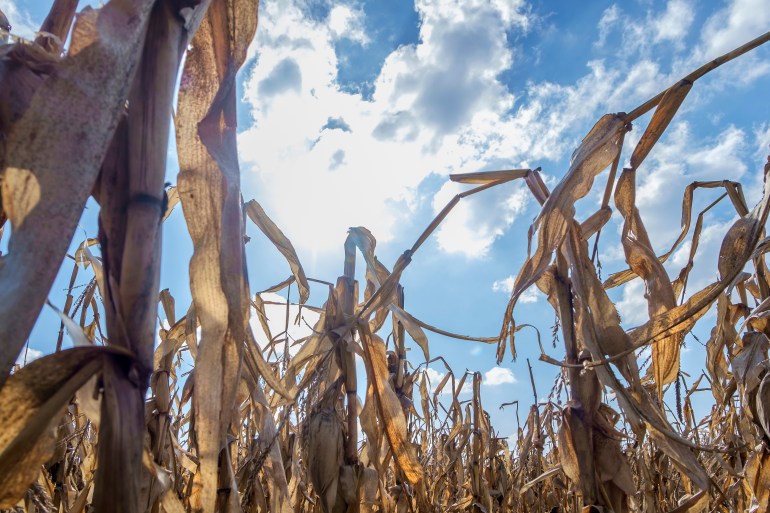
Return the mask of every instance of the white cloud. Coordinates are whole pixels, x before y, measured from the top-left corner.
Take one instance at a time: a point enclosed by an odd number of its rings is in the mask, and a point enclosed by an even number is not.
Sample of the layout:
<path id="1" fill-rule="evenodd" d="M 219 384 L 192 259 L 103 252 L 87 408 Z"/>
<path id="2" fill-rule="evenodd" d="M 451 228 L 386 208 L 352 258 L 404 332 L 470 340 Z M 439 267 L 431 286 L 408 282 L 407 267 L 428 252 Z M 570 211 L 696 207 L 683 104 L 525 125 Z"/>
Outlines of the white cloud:
<path id="1" fill-rule="evenodd" d="M 770 149 L 770 123 L 764 123 L 755 129 L 755 137 L 757 145 L 757 157 L 764 161 Z"/>
<path id="2" fill-rule="evenodd" d="M 433 390 L 442 380 L 447 373 L 440 372 L 428 366 L 425 370 L 427 376 L 430 383 L 430 389 Z"/>
<path id="3" fill-rule="evenodd" d="M 767 162 L 770 155 L 770 123 L 763 123 L 754 128 L 753 134 L 754 138 L 753 145 L 754 151 L 750 158 L 749 168 L 751 169 L 753 179 L 749 182 L 744 184 L 744 192 L 750 208 L 761 199 L 762 192 L 764 189 L 764 166 Z"/>
<path id="4" fill-rule="evenodd" d="M 654 28 L 654 38 L 656 42 L 664 42 L 662 41 L 676 42 L 680 41 L 685 37 L 694 18 L 694 10 L 692 5 L 688 2 L 684 0 L 670 0 L 667 4 L 666 11 L 658 18 L 653 20 L 652 24 Z"/>
<path id="5" fill-rule="evenodd" d="M 735 48 L 764 33 L 770 25 L 770 4 L 765 0 L 732 0 L 721 10 L 709 17 L 704 26 L 701 36 L 702 45 L 698 52 L 700 60 L 714 58 Z"/>
<path id="6" fill-rule="evenodd" d="M 506 230 L 526 208 L 530 197 L 528 189 L 519 185 L 514 185 L 511 193 L 511 185 L 505 185 L 483 192 L 484 196 L 479 195 L 463 198 L 441 225 L 436 235 L 440 248 L 449 253 L 461 253 L 470 259 L 484 256 L 496 239 L 502 235 Z M 433 198 L 433 210 L 436 215 L 457 194 L 469 187 L 452 182 L 446 182 Z"/>
<path id="7" fill-rule="evenodd" d="M 16 364 L 23 366 L 43 356 L 43 352 L 32 348 L 25 348 L 18 357 L 16 361 Z"/>
<path id="8" fill-rule="evenodd" d="M 729 0 L 724 8 L 711 15 L 704 24 L 700 36 L 700 42 L 686 62 L 689 67 L 698 66 L 748 42 L 765 32 L 770 24 L 770 4 L 764 0 Z M 701 86 L 702 89 L 724 89 L 751 83 L 770 74 L 770 63 L 767 58 L 767 50 L 763 48 L 754 50 L 712 73 L 707 82 L 709 86 Z"/>
<path id="9" fill-rule="evenodd" d="M 507 278 L 495 281 L 492 285 L 492 290 L 496 292 L 502 292 L 510 295 L 512 293 L 515 282 L 515 277 L 510 274 Z M 533 303 L 537 302 L 540 296 L 540 290 L 535 286 L 531 286 L 520 296 L 518 302 L 521 303 Z"/>
<path id="10" fill-rule="evenodd" d="M 616 303 L 616 307 L 621 317 L 623 327 L 626 329 L 643 324 L 649 319 L 648 312 L 648 304 L 645 295 L 645 289 L 644 282 L 640 279 L 635 279 L 623 286 L 623 291 L 621 300 Z"/>
<path id="11" fill-rule="evenodd" d="M 512 370 L 502 367 L 493 367 L 484 374 L 483 384 L 489 386 L 497 386 L 507 384 L 514 384 L 518 382 Z"/>
<path id="12" fill-rule="evenodd" d="M 536 303 L 540 297 L 540 293 L 536 286 L 532 286 L 526 290 L 522 294 L 519 299 L 518 303 Z"/>
<path id="13" fill-rule="evenodd" d="M 511 294 L 515 283 L 515 278 L 513 275 L 509 275 L 509 276 L 501 280 L 494 281 L 492 285 L 492 290 L 496 292 L 502 292 L 507 294 Z"/>
<path id="14" fill-rule="evenodd" d="M 695 20 L 696 4 L 691 0 L 668 0 L 664 10 L 649 9 L 644 17 L 628 14 L 615 4 L 605 10 L 598 24 L 599 36 L 594 46 L 606 49 L 610 41 L 613 45 L 612 49 L 622 65 L 632 67 L 644 61 L 659 62 L 670 62 L 671 69 L 668 74 L 648 78 L 645 82 L 657 84 L 658 89 L 672 83 L 699 66 L 749 41 L 765 32 L 770 24 L 770 3 L 763 0 L 728 0 L 723 8 L 713 12 L 702 26 L 698 27 L 698 44 L 692 50 L 688 49 L 687 37 L 692 31 L 692 25 Z M 709 79 L 698 81 L 698 87 L 691 96 L 699 97 L 710 92 L 743 86 L 769 74 L 770 70 L 766 49 L 759 49 L 742 56 L 737 60 L 710 74 Z M 618 33 L 619 43 L 609 38 Z M 691 104 L 695 101 L 691 97 L 687 102 Z"/>
<path id="15" fill-rule="evenodd" d="M 0 0 L 0 8 L 8 19 L 12 27 L 11 33 L 29 40 L 34 39 L 35 35 L 39 28 L 39 25 L 33 21 L 27 10 L 18 7 L 17 2 L 13 0 Z"/>
<path id="16" fill-rule="evenodd" d="M 623 42 L 618 49 L 619 56 L 626 58 L 632 56 L 647 56 L 654 46 L 663 44 L 672 45 L 677 49 L 683 47 L 683 41 L 688 33 L 694 19 L 694 8 L 691 1 L 685 0 L 669 0 L 666 4 L 666 8 L 661 12 L 650 9 L 644 17 L 627 14 L 615 3 L 604 11 L 598 25 L 599 37 L 594 46 L 601 48 L 605 46 L 609 37 L 613 32 L 618 31 Z"/>
<path id="17" fill-rule="evenodd" d="M 336 39 L 347 38 L 362 44 L 366 44 L 370 41 L 364 31 L 363 24 L 364 13 L 360 10 L 355 10 L 347 5 L 335 5 L 329 13 L 328 26 Z"/>
<path id="18" fill-rule="evenodd" d="M 595 45 L 602 48 L 605 45 L 607 38 L 620 19 L 621 15 L 621 12 L 617 4 L 613 4 L 603 12 L 602 16 L 598 24 L 599 34 L 599 38 Z"/>
<path id="19" fill-rule="evenodd" d="M 768 155 L 770 155 L 770 123 L 762 123 L 759 127 L 755 128 L 754 133 L 756 151 L 754 156 L 757 161 L 753 167 L 760 171 L 767 161 Z"/>
<path id="20" fill-rule="evenodd" d="M 318 251 L 337 250 L 351 224 L 367 226 L 381 242 L 387 242 L 416 206 L 415 188 L 429 175 L 516 166 L 523 162 L 522 156 L 557 159 L 571 145 L 563 133 L 593 115 L 591 109 L 608 96 L 610 88 L 596 88 L 593 75 L 575 87 L 533 83 L 527 92 L 531 100 L 514 110 L 516 99 L 497 78 L 513 64 L 513 50 L 505 45 L 507 30 L 528 30 L 530 17 L 522 3 L 478 1 L 458 3 L 445 1 L 417 2 L 416 9 L 421 17 L 420 44 L 400 46 L 385 59 L 371 99 L 341 89 L 336 81 L 338 61 L 332 43 L 337 34 L 330 26 L 310 20 L 293 4 L 264 1 L 255 50 L 258 62 L 246 84 L 246 98 L 255 123 L 240 135 L 240 150 L 253 190 L 270 189 L 269 198 L 260 198 L 296 245 Z M 450 217 L 439 233 L 441 248 L 473 257 L 482 256 L 524 207 L 526 194 L 509 186 L 485 193 L 485 201 L 465 201 Z M 456 185 L 444 185 L 434 203 L 459 191 Z M 347 129 L 327 128 L 329 120 L 341 121 Z M 604 69 L 596 62 L 591 69 L 601 74 Z M 307 211 L 324 215 L 306 216 Z"/>
<path id="21" fill-rule="evenodd" d="M 425 369 L 429 382 L 429 392 L 432 394 L 436 388 L 446 376 L 446 372 L 441 372 L 429 367 Z M 472 393 L 473 389 L 471 376 L 467 377 L 459 394 L 464 395 Z M 450 378 L 443 387 L 439 395 L 442 396 L 453 395 L 452 385 L 452 381 Z M 459 379 L 455 376 L 455 386 L 459 383 Z"/>

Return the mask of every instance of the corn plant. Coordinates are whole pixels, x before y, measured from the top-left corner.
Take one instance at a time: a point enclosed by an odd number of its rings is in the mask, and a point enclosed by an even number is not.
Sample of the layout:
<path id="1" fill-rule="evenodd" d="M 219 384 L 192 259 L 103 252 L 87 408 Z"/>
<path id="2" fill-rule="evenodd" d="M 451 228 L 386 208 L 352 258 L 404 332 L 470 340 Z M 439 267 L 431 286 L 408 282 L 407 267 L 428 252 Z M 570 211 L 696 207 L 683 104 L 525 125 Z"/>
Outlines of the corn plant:
<path id="1" fill-rule="evenodd" d="M 112 0 L 100 8 L 77 11 L 77 0 L 55 0 L 35 41 L 14 37 L 9 20 L 0 15 L 0 97 L 1 225 L 12 229 L 0 274 L 0 510 L 24 512 L 440 512 L 639 512 L 770 511 L 769 280 L 764 255 L 770 248 L 764 229 L 770 207 L 769 157 L 761 202 L 749 209 L 739 182 L 693 182 L 683 193 L 680 236 L 666 253 L 657 255 L 635 202 L 635 175 L 697 81 L 713 69 L 768 41 L 770 32 L 701 67 L 630 112 L 603 115 L 580 143 L 562 180 L 550 191 L 537 168 L 451 175 L 451 180 L 477 186 L 456 196 L 390 268 L 376 257 L 376 237 L 363 226 L 348 231 L 340 277 L 329 279 L 307 277 L 293 245 L 258 202 L 242 200 L 236 138 L 236 78 L 258 26 L 256 0 Z M 529 232 L 534 247 L 518 272 L 499 336 L 478 337 L 452 333 L 418 319 L 406 310 L 401 276 L 430 235 L 463 198 L 522 179 L 542 207 Z M 545 293 L 557 316 L 565 358 L 540 357 L 562 370 L 545 402 L 539 400 L 530 366 L 534 403 L 510 440 L 500 437 L 482 400 L 480 372 L 455 373 L 440 355 L 431 355 L 428 332 L 476 343 L 497 344 L 498 363 L 508 349 L 515 358 L 514 334 L 531 325 L 514 320 L 517 299 L 533 285 Z M 83 241 L 75 253 L 55 351 L 21 368 L 14 363 L 42 309 L 89 196 L 99 204 L 99 236 Z M 189 264 L 191 303 L 179 317 L 173 292 L 159 289 L 162 224 L 179 204 L 195 249 Z M 706 212 L 727 197 L 739 216 L 723 239 L 714 284 L 685 295 Z M 287 260 L 293 275 L 263 292 L 250 289 L 244 247 L 248 223 L 253 223 Z M 268 326 L 264 293 L 297 288 L 298 323 L 309 323 L 302 311 L 316 315 L 308 337 L 293 341 L 288 332 L 290 304 L 286 304 L 286 330 L 275 335 Z M 683 339 L 708 312 L 715 312 L 703 374 L 688 385 L 679 367 Z M 644 282 L 650 322 L 626 330 L 607 291 L 638 277 Z M 601 281 L 596 258 L 602 234 L 614 207 L 624 220 L 620 240 L 628 267 Z M 608 171 L 601 207 L 585 220 L 576 219 L 575 203 L 593 191 L 595 177 Z M 640 116 L 655 109 L 625 168 L 621 166 L 624 139 Z M 662 265 L 686 240 L 692 227 L 690 259 L 673 280 Z M 175 187 L 166 187 L 166 159 L 172 120 L 180 164 Z M 708 389 L 716 400 L 708 417 L 696 419 L 691 396 Z M 693 196 L 714 189 L 724 192 L 693 221 Z M 431 383 L 423 365 L 440 362 L 447 368 L 441 383 Z M 310 297 L 310 281 L 326 285 L 325 302 Z M 665 391 L 674 386 L 678 411 L 666 410 Z M 417 360 L 408 358 L 407 334 L 420 351 Z M 650 347 L 651 364 L 646 373 L 639 352 Z M 260 346 L 252 319 L 269 341 Z M 63 350 L 65 330 L 77 347 Z M 76 298 L 76 279 L 89 279 Z M 159 307 L 168 323 L 158 326 Z M 470 401 L 459 398 L 469 384 Z"/>

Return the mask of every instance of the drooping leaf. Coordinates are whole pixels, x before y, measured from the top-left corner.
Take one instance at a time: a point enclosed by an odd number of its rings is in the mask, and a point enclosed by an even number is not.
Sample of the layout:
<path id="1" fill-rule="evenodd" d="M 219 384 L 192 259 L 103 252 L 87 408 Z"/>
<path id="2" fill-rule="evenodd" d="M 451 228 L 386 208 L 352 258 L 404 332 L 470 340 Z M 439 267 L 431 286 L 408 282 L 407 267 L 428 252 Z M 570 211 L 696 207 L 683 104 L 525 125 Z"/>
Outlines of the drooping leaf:
<path id="1" fill-rule="evenodd" d="M 575 212 L 575 202 L 584 197 L 590 190 L 595 177 L 612 163 L 621 149 L 620 143 L 627 127 L 623 116 L 616 114 L 607 114 L 601 118 L 587 135 L 573 154 L 570 168 L 562 180 L 546 199 L 541 211 L 531 228 L 530 234 L 536 229 L 538 236 L 537 246 L 534 253 L 525 261 L 516 277 L 511 297 L 505 314 L 503 327 L 500 338 L 503 340 L 510 335 L 513 309 L 520 295 L 538 280 L 550 263 L 554 251 L 564 240 Z M 501 350 L 498 350 L 498 363 L 502 357 Z"/>
<path id="2" fill-rule="evenodd" d="M 228 488 L 230 471 L 220 472 L 220 458 L 225 447 L 236 398 L 249 313 L 249 293 L 244 261 L 243 222 L 240 188 L 240 174 L 236 144 L 236 73 L 243 63 L 257 26 L 257 2 L 250 0 L 216 0 L 211 3 L 188 51 L 182 75 L 175 121 L 180 169 L 177 185 L 185 219 L 194 245 L 194 251 L 190 264 L 190 281 L 193 300 L 202 331 L 198 351 L 193 402 L 199 469 L 193 480 L 194 493 L 191 502 L 193 511 L 214 511 L 219 487 Z"/>
<path id="3" fill-rule="evenodd" d="M 615 193 L 615 203 L 624 220 L 621 238 L 626 260 L 632 271 L 643 279 L 645 286 L 645 298 L 648 304 L 648 313 L 652 319 L 676 307 L 676 300 L 673 287 L 666 271 L 656 256 L 635 201 L 635 172 L 634 168 L 624 169 L 618 181 Z M 658 396 L 662 397 L 662 387 L 676 380 L 679 371 L 680 348 L 685 332 L 680 332 L 659 340 L 652 347 L 652 377 L 657 388 Z"/>
<path id="4" fill-rule="evenodd" d="M 393 314 L 404 327 L 409 334 L 422 350 L 426 361 L 430 361 L 429 346 L 428 338 L 418 323 L 414 322 L 414 320 L 410 315 L 397 305 L 391 303 L 388 307 Z"/>
<path id="5" fill-rule="evenodd" d="M 271 241 L 279 251 L 283 254 L 290 266 L 300 291 L 300 296 L 299 303 L 304 304 L 307 300 L 309 296 L 309 285 L 303 269 L 295 250 L 293 246 L 289 240 L 278 227 L 269 217 L 259 203 L 254 200 L 250 200 L 245 206 L 246 213 L 249 217 Z"/>
<path id="6" fill-rule="evenodd" d="M 635 149 L 631 157 L 631 169 L 637 169 L 661 136 L 673 118 L 692 87 L 692 82 L 688 80 L 684 79 L 669 88 L 661 99 L 651 120 Z"/>
<path id="7" fill-rule="evenodd" d="M 406 420 L 399 400 L 395 393 L 388 383 L 388 368 L 384 342 L 378 336 L 369 333 L 367 324 L 361 323 L 359 327 L 359 331 L 366 356 L 366 362 L 377 405 L 377 414 L 398 466 L 412 485 L 417 485 L 423 478 L 423 470 L 416 456 L 407 432 Z"/>

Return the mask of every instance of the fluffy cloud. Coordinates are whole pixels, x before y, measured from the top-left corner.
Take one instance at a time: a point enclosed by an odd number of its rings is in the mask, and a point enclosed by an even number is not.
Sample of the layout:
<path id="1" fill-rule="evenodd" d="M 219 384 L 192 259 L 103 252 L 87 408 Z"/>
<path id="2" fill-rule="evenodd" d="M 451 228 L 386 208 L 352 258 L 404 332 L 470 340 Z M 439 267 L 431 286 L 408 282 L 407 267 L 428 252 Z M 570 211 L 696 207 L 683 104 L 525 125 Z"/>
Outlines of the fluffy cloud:
<path id="1" fill-rule="evenodd" d="M 598 24 L 599 38 L 594 44 L 598 47 L 603 47 L 605 44 L 609 35 L 616 27 L 621 17 L 621 11 L 617 4 L 613 4 L 603 12 L 602 16 Z"/>
<path id="2" fill-rule="evenodd" d="M 681 41 L 687 33 L 694 18 L 694 10 L 690 2 L 683 0 L 670 0 L 667 4 L 665 12 L 659 17 L 653 20 L 652 24 L 654 28 L 654 38 L 656 42 L 670 41 L 677 42 Z"/>
<path id="3" fill-rule="evenodd" d="M 509 295 L 512 293 L 515 282 L 515 277 L 510 274 L 507 278 L 495 281 L 492 285 L 492 290 L 496 292 L 502 292 Z M 537 302 L 540 296 L 540 290 L 535 286 L 531 286 L 519 298 L 518 303 L 533 303 Z"/>
<path id="4" fill-rule="evenodd" d="M 700 54 L 719 50 L 701 44 L 695 52 L 682 52 L 683 42 L 693 28 L 694 8 L 689 0 L 673 0 L 635 21 L 616 5 L 608 9 L 599 23 L 599 47 L 619 30 L 627 53 L 610 61 L 587 61 L 588 73 L 570 83 L 531 82 L 515 95 L 499 77 L 517 66 L 508 35 L 526 33 L 537 19 L 523 2 L 426 0 L 414 3 L 420 19 L 418 43 L 402 45 L 389 53 L 373 83 L 369 98 L 338 83 L 339 58 L 335 48 L 342 39 L 370 46 L 384 43 L 367 37 L 363 10 L 341 2 L 322 21 L 308 16 L 302 0 L 287 2 L 267 0 L 261 4 L 260 26 L 252 52 L 256 60 L 245 83 L 245 100 L 254 123 L 240 134 L 240 150 L 246 172 L 245 194 L 256 194 L 297 246 L 317 252 L 337 251 L 350 225 L 366 225 L 382 243 L 393 239 L 402 224 L 409 223 L 426 198 L 416 190 L 431 175 L 509 167 L 528 167 L 528 161 L 559 161 L 572 150 L 594 120 L 604 112 L 627 110 L 646 100 L 700 61 Z M 474 258 L 483 257 L 528 205 L 528 194 L 517 185 L 506 185 L 461 202 L 437 233 L 440 249 Z M 702 41 L 713 32 L 729 43 L 745 24 L 743 16 L 748 0 L 735 0 L 720 20 L 715 15 L 703 30 Z M 435 212 L 462 188 L 456 184 L 449 183 L 426 192 Z M 734 129 L 715 151 L 735 158 L 743 149 L 737 146 L 744 134 Z M 663 181 L 652 178 L 640 185 L 641 204 Z M 684 176 L 678 169 L 661 162 L 662 176 Z M 664 62 L 651 57 L 650 48 L 666 46 Z M 697 103 L 697 91 L 684 107 Z M 715 161 L 706 159 L 702 163 L 711 170 Z M 562 169 L 545 169 L 559 177 Z M 678 190 L 666 181 L 666 191 Z M 758 8 L 762 19 L 767 7 Z"/>
<path id="5" fill-rule="evenodd" d="M 449 253 L 459 253 L 471 258 L 484 256 L 492 245 L 527 207 L 530 197 L 529 189 L 520 185 L 504 185 L 477 195 L 464 198 L 454 209 L 441 225 L 436 235 L 439 247 Z M 433 213 L 437 215 L 453 197 L 468 187 L 452 182 L 446 182 L 435 195 L 433 201 Z M 495 206 L 494 210 L 486 207 L 490 204 Z"/>
<path id="6" fill-rule="evenodd" d="M 328 18 L 328 22 L 329 28 L 334 38 L 339 39 L 345 38 L 364 44 L 368 43 L 369 39 L 364 30 L 362 22 L 363 14 L 359 9 L 357 10 L 347 5 L 336 5 L 330 11 Z"/>
<path id="7" fill-rule="evenodd" d="M 342 5 L 334 7 L 324 22 L 307 17 L 300 3 L 264 2 L 261 6 L 262 13 L 254 52 L 257 62 L 245 85 L 245 97 L 255 123 L 240 135 L 241 152 L 246 168 L 254 171 L 252 185 L 256 191 L 269 187 L 272 198 L 284 198 L 280 201 L 264 200 L 295 243 L 321 251 L 339 247 L 349 225 L 367 225 L 381 241 L 391 240 L 397 225 L 406 219 L 416 202 L 415 189 L 429 174 L 478 169 L 484 162 L 506 160 L 511 153 L 502 137 L 510 138 L 526 124 L 526 116 L 500 133 L 501 118 L 513 107 L 514 98 L 495 77 L 512 65 L 512 50 L 506 46 L 505 32 L 514 29 L 525 30 L 529 20 L 520 3 L 469 1 L 459 7 L 451 2 L 418 2 L 415 6 L 421 18 L 419 43 L 398 48 L 388 55 L 376 80 L 372 99 L 342 89 L 337 82 L 338 60 L 334 44 L 343 38 L 366 43 L 361 11 Z M 481 256 L 519 210 L 518 202 L 486 225 L 484 233 L 472 241 L 468 256 Z M 466 208 L 458 213 L 470 223 L 477 217 Z M 310 218 L 302 213 L 323 212 Z M 340 122 L 329 126 L 330 119 Z"/>
<path id="8" fill-rule="evenodd" d="M 12 34 L 28 39 L 33 39 L 39 27 L 32 19 L 27 11 L 19 8 L 15 0 L 0 0 L 0 8 L 4 13 L 8 19 L 12 27 Z"/>
<path id="9" fill-rule="evenodd" d="M 431 385 L 431 390 L 438 384 L 439 384 L 446 374 L 438 371 L 430 367 L 425 368 L 425 372 L 429 380 Z"/>
<path id="10" fill-rule="evenodd" d="M 728 51 L 767 31 L 767 27 L 770 26 L 770 4 L 764 0 L 732 0 L 722 9 L 714 14 L 706 21 L 701 36 L 702 44 L 697 53 L 704 58 L 713 57 Z"/>
<path id="11" fill-rule="evenodd" d="M 428 366 L 425 371 L 429 381 L 429 389 L 430 393 L 434 392 L 436 388 L 442 381 L 445 377 L 447 373 L 438 371 Z M 462 388 L 459 393 L 460 394 L 464 395 L 472 393 L 473 388 L 471 376 L 468 376 L 465 381 Z M 452 395 L 453 394 L 451 378 L 443 387 L 439 395 L 442 396 Z M 456 376 L 455 385 L 459 384 L 459 380 Z"/>
<path id="12" fill-rule="evenodd" d="M 755 158 L 758 164 L 757 169 L 761 168 L 770 153 L 770 123 L 764 123 L 754 130 L 755 147 L 756 149 Z"/>
<path id="13" fill-rule="evenodd" d="M 27 364 L 34 360 L 35 360 L 43 356 L 43 352 L 32 348 L 28 348 L 23 350 L 16 360 L 16 364 L 22 366 Z"/>
<path id="14" fill-rule="evenodd" d="M 338 248 L 349 225 L 367 225 L 380 241 L 388 241 L 417 204 L 416 187 L 431 174 L 527 165 L 523 157 L 556 160 L 582 135 L 563 137 L 591 119 L 598 108 L 612 100 L 616 85 L 646 74 L 647 68 L 628 75 L 606 70 L 601 62 L 589 63 L 591 73 L 570 87 L 551 83 L 531 84 L 526 90 L 527 102 L 516 105 L 516 98 L 499 79 L 499 74 L 513 66 L 513 50 L 506 45 L 506 31 L 526 31 L 531 19 L 523 5 L 506 2 L 464 2 L 460 8 L 453 2 L 419 2 L 416 6 L 421 19 L 419 44 L 401 46 L 388 55 L 374 84 L 372 99 L 340 89 L 336 81 L 338 62 L 333 46 L 340 35 L 328 26 L 306 17 L 298 6 L 264 2 L 256 47 L 257 63 L 246 83 L 246 100 L 255 123 L 240 135 L 242 155 L 246 168 L 253 171 L 251 185 L 254 190 L 270 189 L 271 198 L 262 198 L 295 243 L 321 252 Z M 438 233 L 441 249 L 480 258 L 526 207 L 528 195 L 518 186 L 508 186 L 485 192 L 484 200 L 464 200 Z M 444 184 L 432 202 L 436 210 L 461 189 L 455 184 Z M 635 97 L 644 98 L 650 88 L 634 84 Z M 616 99 L 629 97 L 621 88 Z M 305 216 L 304 212 L 323 212 L 317 216 Z M 340 123 L 329 126 L 330 118 Z"/>
<path id="15" fill-rule="evenodd" d="M 641 325 L 649 319 L 644 284 L 641 279 L 636 279 L 623 286 L 622 299 L 616 303 L 617 310 L 620 315 L 623 326 L 627 329 L 636 326 Z"/>
<path id="16" fill-rule="evenodd" d="M 484 374 L 483 384 L 489 386 L 497 386 L 507 384 L 513 384 L 517 383 L 514 373 L 510 369 L 501 367 L 493 367 Z"/>
<path id="17" fill-rule="evenodd" d="M 598 25 L 599 36 L 594 46 L 604 49 L 615 33 L 621 41 L 613 44 L 613 51 L 627 64 L 652 59 L 653 53 L 664 60 L 671 60 L 672 72 L 661 85 L 671 83 L 682 75 L 710 60 L 735 48 L 762 34 L 770 23 L 770 4 L 761 0 L 729 0 L 724 7 L 711 15 L 696 34 L 698 43 L 691 51 L 683 52 L 695 18 L 695 6 L 693 0 L 668 0 L 664 11 L 649 10 L 645 17 L 632 16 L 615 3 L 605 10 Z M 704 84 L 699 86 L 700 90 L 721 89 L 739 83 L 749 83 L 770 73 L 770 64 L 758 52 L 753 52 L 730 64 L 730 72 L 719 70 Z"/>
<path id="18" fill-rule="evenodd" d="M 649 10 L 644 17 L 633 16 L 626 13 L 615 3 L 604 11 L 598 25 L 599 37 L 595 44 L 598 48 L 604 47 L 613 32 L 619 32 L 622 43 L 619 47 L 620 54 L 625 57 L 633 55 L 647 55 L 654 45 L 667 44 L 673 44 L 677 47 L 681 47 L 684 39 L 687 35 L 694 19 L 694 8 L 691 1 L 685 0 L 668 0 L 664 11 L 660 12 Z"/>

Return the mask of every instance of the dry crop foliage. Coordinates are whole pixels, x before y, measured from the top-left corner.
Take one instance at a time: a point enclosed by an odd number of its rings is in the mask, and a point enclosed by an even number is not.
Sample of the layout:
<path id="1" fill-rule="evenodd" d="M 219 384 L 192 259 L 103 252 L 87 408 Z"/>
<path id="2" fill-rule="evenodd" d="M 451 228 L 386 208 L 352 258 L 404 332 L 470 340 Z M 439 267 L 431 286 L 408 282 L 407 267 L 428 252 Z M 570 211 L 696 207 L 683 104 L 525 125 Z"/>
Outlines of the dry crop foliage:
<path id="1" fill-rule="evenodd" d="M 0 272 L 0 509 L 31 512 L 224 512 L 589 511 L 639 512 L 770 511 L 770 361 L 768 357 L 770 286 L 764 255 L 770 245 L 764 234 L 770 200 L 767 180 L 761 202 L 750 210 L 737 182 L 695 182 L 684 191 L 680 237 L 666 254 L 656 255 L 635 204 L 635 174 L 698 78 L 719 65 L 769 40 L 770 33 L 700 68 L 636 109 L 602 117 L 580 144 L 561 183 L 550 192 L 535 169 L 455 175 L 451 179 L 479 186 L 454 198 L 390 271 L 375 257 L 375 238 L 363 227 L 349 232 L 342 276 L 328 285 L 328 297 L 321 308 L 308 305 L 309 281 L 290 242 L 256 202 L 242 203 L 235 134 L 236 76 L 257 27 L 256 0 L 112 0 L 99 9 L 84 8 L 76 17 L 77 0 L 56 0 L 35 41 L 13 40 L 0 48 L 0 152 L 2 163 L 2 223 L 13 227 Z M 537 244 L 518 274 L 501 334 L 487 339 L 456 335 L 424 323 L 405 311 L 400 276 L 420 246 L 463 197 L 521 178 L 543 207 L 530 232 Z M 566 358 L 540 357 L 564 368 L 546 403 L 533 405 L 512 449 L 496 433 L 481 402 L 479 373 L 454 374 L 449 367 L 441 383 L 430 384 L 424 371 L 406 360 L 407 332 L 430 362 L 427 331 L 481 343 L 498 343 L 498 360 L 521 328 L 512 317 L 517 298 L 533 284 L 543 291 L 558 315 Z M 271 334 L 262 296 L 249 290 L 244 253 L 246 218 L 257 225 L 289 262 L 293 276 L 268 291 L 296 286 L 303 309 L 321 314 L 308 338 L 293 341 L 286 332 Z M 705 213 L 701 211 L 693 229 L 690 260 L 673 281 L 662 264 L 690 233 L 694 192 L 720 188 L 731 202 L 740 216 L 723 239 L 718 265 L 719 280 L 683 300 Z M 45 301 L 89 195 L 100 204 L 98 239 L 87 239 L 77 251 L 55 352 L 18 369 L 15 362 Z M 193 302 L 180 318 L 169 290 L 158 291 L 162 223 L 179 203 L 195 247 L 189 270 Z M 621 240 L 629 269 L 600 282 L 588 245 L 611 217 L 611 199 L 624 220 Z M 678 359 L 683 338 L 710 309 L 716 311 L 704 374 L 682 390 Z M 651 321 L 626 332 L 606 291 L 638 276 L 645 282 Z M 163 190 L 173 97 L 185 55 L 174 120 L 180 167 L 176 188 Z M 591 191 L 595 176 L 610 168 L 602 208 L 581 223 L 575 219 L 575 203 Z M 624 137 L 634 119 L 654 108 L 654 113 L 626 167 L 618 173 Z M 706 382 L 716 401 L 708 418 L 696 420 L 690 398 Z M 664 410 L 663 389 L 676 385 L 680 419 Z M 270 343 L 260 348 L 249 322 L 252 310 Z M 642 377 L 636 352 L 651 346 L 652 366 Z M 367 271 L 363 293 L 355 279 L 358 253 Z M 92 279 L 77 298 L 72 294 L 80 272 Z M 167 320 L 156 346 L 158 302 Z M 65 327 L 77 347 L 62 350 Z M 469 402 L 458 399 L 467 381 L 473 389 Z M 363 360 L 366 380 L 357 377 L 356 356 Z M 611 391 L 620 413 L 603 402 Z M 390 318 L 389 345 L 381 337 Z M 367 383 L 360 404 L 358 382 Z"/>

